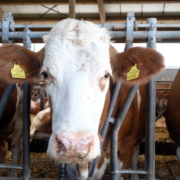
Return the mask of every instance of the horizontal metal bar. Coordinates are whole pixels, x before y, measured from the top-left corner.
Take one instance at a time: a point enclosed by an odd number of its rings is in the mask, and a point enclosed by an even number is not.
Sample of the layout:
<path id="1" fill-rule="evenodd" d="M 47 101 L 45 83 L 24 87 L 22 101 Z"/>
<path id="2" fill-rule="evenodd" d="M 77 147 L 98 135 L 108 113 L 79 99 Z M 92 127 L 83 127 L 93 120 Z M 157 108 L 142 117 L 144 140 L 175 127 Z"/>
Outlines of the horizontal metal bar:
<path id="1" fill-rule="evenodd" d="M 156 38 L 165 39 L 173 39 L 180 38 L 180 31 L 159 31 L 158 33 L 157 31 Z M 144 31 L 137 31 L 133 32 L 133 38 L 136 39 L 147 39 L 148 37 L 148 32 Z M 126 36 L 126 32 L 124 31 L 109 31 L 109 35 L 113 38 L 125 38 Z M 50 32 L 30 32 L 30 38 L 33 39 L 42 38 L 43 35 L 46 35 Z M 23 37 L 23 32 L 9 32 L 9 38 L 12 39 L 22 39 Z M 2 32 L 0 32 L 0 37 L 2 37 Z"/>
<path id="2" fill-rule="evenodd" d="M 0 180 L 23 180 L 23 178 L 17 177 L 0 177 Z M 29 178 L 29 180 L 57 180 L 59 179 L 51 178 Z"/>
<path id="3" fill-rule="evenodd" d="M 171 90 L 171 88 L 158 88 L 155 90 Z"/>
<path id="4" fill-rule="evenodd" d="M 7 164 L 0 164 L 0 168 L 4 168 L 13 169 L 22 169 L 24 168 L 20 165 L 13 165 L 9 164 L 11 165 Z"/>
<path id="5" fill-rule="evenodd" d="M 12 27 L 16 29 L 22 29 L 20 28 L 24 29 L 26 26 L 27 25 L 27 27 L 32 29 L 35 28 L 52 28 L 54 27 L 56 23 L 44 24 L 40 23 L 38 24 L 16 24 Z M 113 29 L 126 29 L 126 23 L 109 23 L 99 24 L 100 23 L 96 24 L 100 27 L 103 27 Z M 158 28 L 180 28 L 180 24 L 157 24 L 153 25 L 153 27 Z M 137 28 L 149 28 L 151 27 L 150 24 L 138 24 L 138 23 L 136 20 L 137 25 L 136 23 Z M 2 29 L 2 24 L 0 24 L 0 29 Z"/>
<path id="6" fill-rule="evenodd" d="M 174 81 L 156 81 L 156 84 L 160 83 L 158 84 L 167 83 L 172 83 Z"/>
<path id="7" fill-rule="evenodd" d="M 147 174 L 147 171 L 143 170 L 135 170 L 131 169 L 127 169 L 125 170 L 119 170 L 116 172 L 114 173 L 120 173 L 123 174 L 121 173 L 128 174 Z"/>

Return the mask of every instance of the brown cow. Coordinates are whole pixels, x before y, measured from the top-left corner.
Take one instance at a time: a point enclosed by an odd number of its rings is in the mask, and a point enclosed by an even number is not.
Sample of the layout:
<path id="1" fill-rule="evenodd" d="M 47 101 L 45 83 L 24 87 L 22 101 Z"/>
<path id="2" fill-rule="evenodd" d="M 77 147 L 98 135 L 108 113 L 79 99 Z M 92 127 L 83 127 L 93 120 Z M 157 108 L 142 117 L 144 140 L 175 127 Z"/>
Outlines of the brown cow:
<path id="1" fill-rule="evenodd" d="M 162 83 L 156 85 L 156 87 L 157 91 L 156 89 L 156 111 L 158 116 L 161 112 L 162 114 L 162 111 L 166 109 L 167 105 L 168 99 L 169 90 L 168 89 L 171 88 L 171 84 L 160 84 Z M 164 78 L 160 80 L 163 82 L 164 81 L 170 81 L 170 79 L 168 78 Z M 166 89 L 168 90 L 157 90 L 159 89 Z"/>
<path id="2" fill-rule="evenodd" d="M 180 93 L 179 89 L 180 85 L 180 68 L 172 84 L 172 86 L 169 95 L 168 99 L 168 103 L 165 118 L 166 116 L 166 124 L 171 137 L 172 137 L 173 141 L 174 140 L 176 148 L 176 153 L 179 160 L 180 162 Z"/>
<path id="3" fill-rule="evenodd" d="M 0 74 L 5 80 L 13 82 L 21 82 L 29 81 L 35 77 L 40 73 L 44 76 L 44 80 L 47 94 L 49 98 L 52 122 L 52 133 L 48 145 L 47 154 L 56 161 L 70 163 L 76 163 L 80 165 L 79 179 L 83 180 L 87 178 L 87 169 L 81 168 L 85 166 L 88 167 L 88 162 L 95 158 L 101 154 L 100 145 L 101 138 L 99 136 L 98 132 L 100 121 L 105 99 L 109 86 L 110 75 L 113 74 L 113 81 L 122 81 L 126 84 L 132 85 L 146 82 L 164 68 L 164 61 L 162 55 L 153 49 L 136 47 L 128 50 L 122 53 L 118 53 L 112 48 L 109 53 L 110 45 L 110 38 L 105 29 L 99 27 L 90 22 L 84 21 L 80 21 L 73 19 L 66 19 L 57 24 L 44 39 L 46 44 L 44 49 L 37 53 L 31 51 L 17 45 L 4 45 L 0 47 Z M 136 111 L 127 115 L 131 117 L 124 122 L 124 127 L 129 124 L 130 129 L 121 129 L 122 137 L 119 138 L 120 145 L 129 144 L 129 149 L 133 149 L 138 139 L 137 133 L 139 130 L 139 124 L 136 128 L 136 122 L 132 121 L 132 116 L 135 118 L 134 112 L 138 112 L 139 104 Z M 25 79 L 12 78 L 10 71 L 14 67 L 14 63 L 19 65 L 24 74 Z M 125 149 L 122 151 L 127 151 L 128 155 L 120 153 L 119 168 L 126 167 L 130 160 L 124 158 L 133 154 Z M 137 98 L 139 103 L 142 100 Z M 134 75 L 132 72 L 136 72 Z"/>
<path id="4" fill-rule="evenodd" d="M 18 108 L 18 104 L 20 99 L 19 98 L 19 93 L 21 92 L 20 88 L 21 89 L 17 84 L 13 91 L 8 101 L 5 109 L 0 120 L 0 164 L 5 164 L 6 160 L 6 156 L 8 149 L 8 140 L 11 135 L 12 135 L 13 121 L 14 116 L 17 108 Z M 0 99 L 1 99 L 3 95 L 8 84 L 5 82 L 6 81 L 0 80 Z M 0 169 L 0 175 L 2 175 L 2 169 Z"/>

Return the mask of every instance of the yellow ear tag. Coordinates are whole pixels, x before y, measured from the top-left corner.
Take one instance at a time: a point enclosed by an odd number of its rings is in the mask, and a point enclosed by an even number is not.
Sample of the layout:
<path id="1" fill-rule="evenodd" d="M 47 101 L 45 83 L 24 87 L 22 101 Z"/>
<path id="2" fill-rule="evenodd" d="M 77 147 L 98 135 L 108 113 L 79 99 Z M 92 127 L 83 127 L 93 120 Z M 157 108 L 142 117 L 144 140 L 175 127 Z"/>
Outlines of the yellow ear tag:
<path id="1" fill-rule="evenodd" d="M 135 79 L 139 77 L 139 72 L 140 72 L 137 68 L 136 64 L 133 66 L 132 67 L 130 70 L 127 74 L 127 80 L 130 80 Z"/>
<path id="2" fill-rule="evenodd" d="M 12 78 L 14 78 L 25 79 L 26 77 L 24 70 L 20 67 L 17 61 L 14 62 L 14 66 L 11 70 L 11 72 Z"/>

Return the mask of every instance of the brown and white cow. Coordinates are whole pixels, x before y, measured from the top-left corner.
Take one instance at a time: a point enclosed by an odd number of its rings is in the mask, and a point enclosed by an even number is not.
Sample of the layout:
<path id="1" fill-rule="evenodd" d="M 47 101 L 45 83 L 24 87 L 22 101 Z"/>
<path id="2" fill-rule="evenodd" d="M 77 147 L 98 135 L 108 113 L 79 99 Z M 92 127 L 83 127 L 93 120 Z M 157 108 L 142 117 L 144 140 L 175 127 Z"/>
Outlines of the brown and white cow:
<path id="1" fill-rule="evenodd" d="M 51 114 L 49 104 L 49 102 L 46 96 L 44 99 L 45 107 L 44 105 L 44 110 L 40 110 L 40 98 L 35 101 L 32 101 L 31 99 L 30 117 L 31 121 L 30 130 L 30 136 L 32 139 L 36 131 L 37 131 L 42 134 L 41 135 L 45 136 L 53 134 L 52 133 L 52 120 L 50 114 Z"/>
<path id="2" fill-rule="evenodd" d="M 8 149 L 8 140 L 9 138 L 12 134 L 13 124 L 13 120 L 15 113 L 17 110 L 20 98 L 21 89 L 22 88 L 17 85 L 16 86 L 11 94 L 4 111 L 1 118 L 0 119 L 0 164 L 5 164 L 6 162 L 6 156 Z M 0 99 L 1 99 L 8 85 L 6 81 L 0 80 Z M 0 169 L 0 175 L 2 175 L 2 169 Z"/>
<path id="3" fill-rule="evenodd" d="M 179 160 L 180 162 L 180 89 L 179 91 L 180 83 L 180 68 L 175 78 L 173 82 L 172 81 L 172 86 L 170 92 L 169 92 L 167 108 L 165 118 L 166 116 L 166 124 L 171 137 L 172 137 L 173 141 L 174 140 L 176 148 L 176 153 Z"/>
<path id="4" fill-rule="evenodd" d="M 21 82 L 29 81 L 40 74 L 44 75 L 44 80 L 51 107 L 52 128 L 52 132 L 47 150 L 47 154 L 58 162 L 75 163 L 80 164 L 80 170 L 79 179 L 83 180 L 87 178 L 87 171 L 82 171 L 83 167 L 89 162 L 101 154 L 100 145 L 100 139 L 98 133 L 101 115 L 103 110 L 105 98 L 109 87 L 109 80 L 111 73 L 113 76 L 113 81 L 122 81 L 128 84 L 125 89 L 129 86 L 138 83 L 145 83 L 154 75 L 155 75 L 164 68 L 163 59 L 162 55 L 153 49 L 147 48 L 132 48 L 122 53 L 117 53 L 114 49 L 110 48 L 110 38 L 106 30 L 97 26 L 90 22 L 67 19 L 60 22 L 50 31 L 49 35 L 44 36 L 45 46 L 40 52 L 36 53 L 17 45 L 4 45 L 0 47 L 0 76 L 7 81 L 17 82 Z M 118 139 L 121 145 L 128 145 L 129 139 L 139 138 L 136 135 L 140 126 L 136 127 L 134 121 L 127 119 L 124 125 L 130 123 L 129 130 L 122 128 L 122 136 Z M 10 72 L 14 65 L 15 60 L 25 72 L 26 79 L 13 79 Z M 127 81 L 127 74 L 135 64 L 139 70 L 138 78 Z M 119 161 L 121 162 L 119 167 L 125 166 L 124 159 L 132 154 L 128 152 L 127 156 L 121 156 Z M 129 148 L 133 148 L 138 139 L 131 141 Z M 136 113 L 132 112 L 129 116 L 135 118 Z M 138 112 L 140 105 L 136 107 Z M 123 94 L 119 96 L 125 97 Z"/>

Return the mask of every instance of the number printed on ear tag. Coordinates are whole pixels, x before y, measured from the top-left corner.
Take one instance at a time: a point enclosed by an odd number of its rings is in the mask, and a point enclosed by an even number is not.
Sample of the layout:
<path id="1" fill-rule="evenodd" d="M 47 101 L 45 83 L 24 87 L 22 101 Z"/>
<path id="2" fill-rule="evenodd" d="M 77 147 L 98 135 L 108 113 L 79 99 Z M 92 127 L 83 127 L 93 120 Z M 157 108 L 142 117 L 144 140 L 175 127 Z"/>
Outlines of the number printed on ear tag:
<path id="1" fill-rule="evenodd" d="M 136 64 L 133 66 L 132 67 L 130 70 L 127 74 L 127 80 L 130 80 L 135 79 L 139 77 L 139 72 L 140 72 L 137 68 Z"/>
<path id="2" fill-rule="evenodd" d="M 20 67 L 18 62 L 16 61 L 14 62 L 14 66 L 11 70 L 11 72 L 12 78 L 26 79 L 24 78 L 26 78 L 25 71 Z"/>

